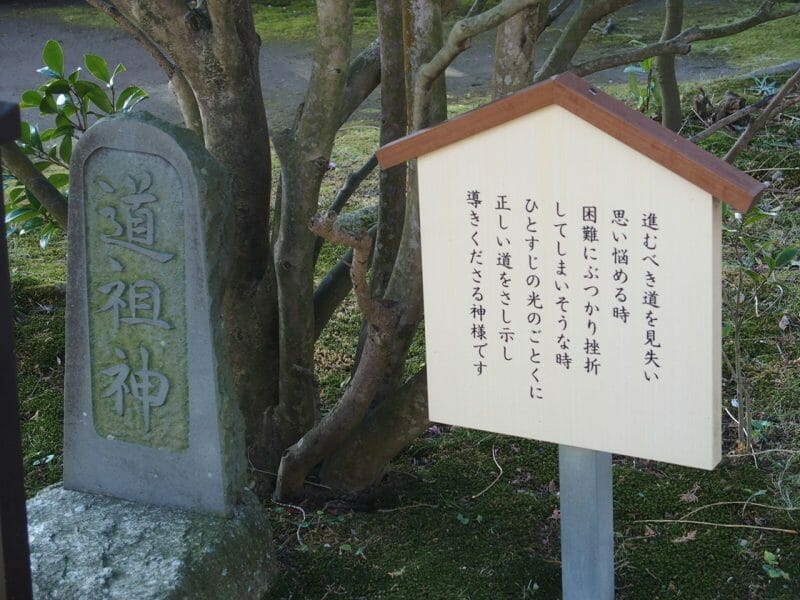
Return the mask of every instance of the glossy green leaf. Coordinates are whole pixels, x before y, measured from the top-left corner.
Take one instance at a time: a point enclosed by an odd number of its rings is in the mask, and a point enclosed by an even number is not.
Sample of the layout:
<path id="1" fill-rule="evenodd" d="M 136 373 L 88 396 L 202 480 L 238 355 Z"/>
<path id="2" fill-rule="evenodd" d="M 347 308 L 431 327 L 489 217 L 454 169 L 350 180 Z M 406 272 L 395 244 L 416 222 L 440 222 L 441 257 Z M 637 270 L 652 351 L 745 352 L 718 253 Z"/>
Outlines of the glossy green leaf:
<path id="1" fill-rule="evenodd" d="M 757 285 L 761 284 L 764 280 L 764 276 L 757 272 L 751 269 L 745 269 L 744 272 L 753 282 Z"/>
<path id="2" fill-rule="evenodd" d="M 79 97 L 83 99 L 91 92 L 96 90 L 102 93 L 102 89 L 95 83 L 90 81 L 84 80 L 79 80 L 74 83 L 74 88 Z"/>
<path id="3" fill-rule="evenodd" d="M 39 73 L 49 78 L 61 78 L 62 74 L 51 69 L 47 67 L 43 67 L 36 70 Z"/>
<path id="4" fill-rule="evenodd" d="M 24 192 L 24 187 L 20 186 L 12 189 L 8 192 L 8 197 L 11 204 L 15 203 Z"/>
<path id="5" fill-rule="evenodd" d="M 42 226 L 45 222 L 43 218 L 37 214 L 37 215 L 24 222 L 20 231 L 20 235 L 33 231 L 38 228 Z"/>
<path id="6" fill-rule="evenodd" d="M 69 180 L 69 174 L 62 172 L 58 172 L 50 175 L 47 178 L 51 184 L 55 187 L 59 188 L 64 186 L 68 184 Z"/>
<path id="7" fill-rule="evenodd" d="M 74 71 L 67 77 L 68 81 L 73 84 L 79 79 L 81 71 L 80 67 Z"/>
<path id="8" fill-rule="evenodd" d="M 752 210 L 745 216 L 744 223 L 745 226 L 751 225 L 760 221 L 771 218 L 775 215 L 759 210 Z"/>
<path id="9" fill-rule="evenodd" d="M 51 141 L 57 134 L 57 130 L 54 128 L 49 128 L 40 133 L 43 142 Z"/>
<path id="10" fill-rule="evenodd" d="M 43 151 L 42 141 L 38 130 L 35 126 L 31 125 L 29 130 L 30 132 L 30 145 L 35 148 L 39 150 Z"/>
<path id="11" fill-rule="evenodd" d="M 22 108 L 32 108 L 38 107 L 40 103 L 43 96 L 41 92 L 34 90 L 28 90 L 23 92 L 21 101 L 20 106 Z"/>
<path id="12" fill-rule="evenodd" d="M 43 85 L 40 89 L 46 93 L 53 94 L 68 94 L 71 90 L 70 83 L 66 79 L 58 78 L 50 81 Z"/>
<path id="13" fill-rule="evenodd" d="M 30 144 L 31 138 L 31 125 L 26 121 L 20 121 L 20 134 L 19 141 L 24 144 Z"/>
<path id="14" fill-rule="evenodd" d="M 64 112 L 59 113 L 56 117 L 55 122 L 57 127 L 61 130 L 68 128 L 72 128 L 74 126 L 69 119 L 65 116 Z"/>
<path id="15" fill-rule="evenodd" d="M 124 64 L 120 63 L 115 68 L 112 74 L 109 82 L 109 86 L 113 86 L 115 81 L 116 76 L 121 73 L 126 71 L 126 66 L 125 68 Z"/>
<path id="16" fill-rule="evenodd" d="M 49 114 L 54 114 L 58 112 L 58 107 L 55 100 L 53 96 L 49 95 L 45 95 L 39 105 L 39 109 L 40 113 L 44 115 Z"/>
<path id="17" fill-rule="evenodd" d="M 64 59 L 63 50 L 60 44 L 55 40 L 49 40 L 45 45 L 42 53 L 42 57 L 44 65 L 56 73 L 58 77 L 62 77 L 64 69 Z"/>
<path id="18" fill-rule="evenodd" d="M 59 146 L 59 154 L 62 160 L 67 163 L 70 161 L 73 147 L 72 137 L 71 134 L 65 136 Z"/>
<path id="19" fill-rule="evenodd" d="M 22 206 L 24 207 L 17 208 L 5 215 L 5 224 L 11 224 L 25 221 L 37 214 L 36 210 L 29 206 Z"/>
<path id="20" fill-rule="evenodd" d="M 776 268 L 782 267 L 792 262 L 795 257 L 800 253 L 800 248 L 794 247 L 789 247 L 780 252 L 775 259 L 775 264 Z"/>
<path id="21" fill-rule="evenodd" d="M 144 99 L 148 98 L 148 94 L 143 90 L 136 86 L 129 86 L 120 94 L 116 101 L 116 110 L 119 112 L 128 112 L 137 104 Z"/>
<path id="22" fill-rule="evenodd" d="M 98 55 L 92 54 L 84 54 L 84 62 L 88 71 L 98 79 L 107 84 L 110 84 L 111 77 L 106 60 Z"/>
<path id="23" fill-rule="evenodd" d="M 114 113 L 114 107 L 110 99 L 102 89 L 91 90 L 87 95 L 87 96 L 99 109 L 106 113 Z"/>

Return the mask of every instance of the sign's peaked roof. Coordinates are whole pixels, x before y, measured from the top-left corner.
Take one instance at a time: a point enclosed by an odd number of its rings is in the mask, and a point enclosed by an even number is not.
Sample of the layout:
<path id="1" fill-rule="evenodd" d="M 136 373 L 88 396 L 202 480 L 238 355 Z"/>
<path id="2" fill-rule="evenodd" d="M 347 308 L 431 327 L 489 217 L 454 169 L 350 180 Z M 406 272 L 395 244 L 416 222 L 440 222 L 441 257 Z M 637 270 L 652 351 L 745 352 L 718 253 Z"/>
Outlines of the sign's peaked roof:
<path id="1" fill-rule="evenodd" d="M 426 154 L 550 105 L 558 105 L 635 150 L 660 164 L 741 212 L 746 212 L 764 189 L 765 185 L 617 100 L 571 73 L 564 73 L 485 106 L 425 130 L 420 131 L 380 148 L 377 153 L 380 164 L 385 169 Z"/>

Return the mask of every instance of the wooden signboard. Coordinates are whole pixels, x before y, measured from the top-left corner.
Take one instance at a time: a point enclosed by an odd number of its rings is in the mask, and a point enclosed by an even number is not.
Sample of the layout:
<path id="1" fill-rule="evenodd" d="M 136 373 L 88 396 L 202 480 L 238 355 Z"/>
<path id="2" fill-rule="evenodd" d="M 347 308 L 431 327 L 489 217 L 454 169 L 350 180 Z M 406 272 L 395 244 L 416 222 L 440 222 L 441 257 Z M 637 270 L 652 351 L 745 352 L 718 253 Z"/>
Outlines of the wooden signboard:
<path id="1" fill-rule="evenodd" d="M 710 469 L 720 461 L 721 399 L 720 378 L 720 199 L 745 212 L 764 186 L 568 73 L 383 148 L 377 153 L 383 168 L 417 157 L 420 205 L 430 420 L 588 449 Z"/>

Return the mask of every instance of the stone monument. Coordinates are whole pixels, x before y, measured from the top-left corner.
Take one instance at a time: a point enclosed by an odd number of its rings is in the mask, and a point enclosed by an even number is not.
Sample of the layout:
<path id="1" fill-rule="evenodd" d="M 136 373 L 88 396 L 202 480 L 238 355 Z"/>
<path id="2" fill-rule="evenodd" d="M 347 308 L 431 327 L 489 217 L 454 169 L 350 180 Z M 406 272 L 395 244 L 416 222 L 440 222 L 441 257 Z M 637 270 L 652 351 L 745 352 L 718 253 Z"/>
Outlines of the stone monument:
<path id="1" fill-rule="evenodd" d="M 222 303 L 228 260 L 226 224 L 231 202 L 232 180 L 191 132 L 162 122 L 147 114 L 112 116 L 89 129 L 77 145 L 72 157 L 70 194 L 65 399 L 64 484 L 46 489 L 29 503 L 34 588 L 45 597 L 173 598 L 258 598 L 267 590 L 270 572 L 270 528 L 256 499 L 244 486 L 245 464 L 244 424 L 236 402 L 226 358 Z"/>
<path id="2" fill-rule="evenodd" d="M 141 501 L 230 515 L 244 473 L 243 425 L 226 371 L 221 309 L 227 250 L 223 246 L 226 213 L 230 204 L 230 181 L 210 155 L 189 136 L 141 117 L 109 119 L 90 129 L 76 147 L 72 162 L 65 393 L 65 432 L 64 487 Z"/>

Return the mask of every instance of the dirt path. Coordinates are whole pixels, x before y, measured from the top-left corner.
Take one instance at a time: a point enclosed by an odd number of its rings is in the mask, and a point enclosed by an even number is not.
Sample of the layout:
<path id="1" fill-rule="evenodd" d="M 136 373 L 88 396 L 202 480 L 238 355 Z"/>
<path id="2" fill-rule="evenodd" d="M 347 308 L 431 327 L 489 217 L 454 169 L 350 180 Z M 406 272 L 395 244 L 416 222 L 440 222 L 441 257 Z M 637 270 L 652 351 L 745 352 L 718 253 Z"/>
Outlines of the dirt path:
<path id="1" fill-rule="evenodd" d="M 112 63 L 123 62 L 129 71 L 119 78 L 123 85 L 136 84 L 148 91 L 151 97 L 143 106 L 147 110 L 171 121 L 180 121 L 180 116 L 167 84 L 166 78 L 150 56 L 122 30 L 86 25 L 70 25 L 55 17 L 43 16 L 39 11 L 34 18 L 28 9 L 47 5 L 40 2 L 0 4 L 0 100 L 18 101 L 22 91 L 40 86 L 44 79 L 35 70 L 41 66 L 40 52 L 47 39 L 57 39 L 64 47 L 68 67 L 78 67 L 85 52 L 98 53 Z M 273 42 L 264 44 L 261 55 L 261 72 L 265 101 L 274 125 L 279 126 L 291 117 L 304 92 L 310 71 L 310 48 L 306 42 Z M 491 81 L 494 35 L 490 32 L 475 39 L 471 48 L 459 56 L 447 72 L 448 91 L 456 97 L 470 93 L 485 93 Z M 729 64 L 709 63 L 710 59 L 690 55 L 679 60 L 679 77 L 683 80 L 702 80 L 737 73 Z M 622 69 L 600 73 L 593 78 L 599 81 L 623 81 Z M 640 9 L 647 10 L 662 5 L 664 0 L 642 0 Z M 378 104 L 374 94 L 369 103 L 373 108 Z M 26 117 L 36 120 L 31 110 Z"/>

